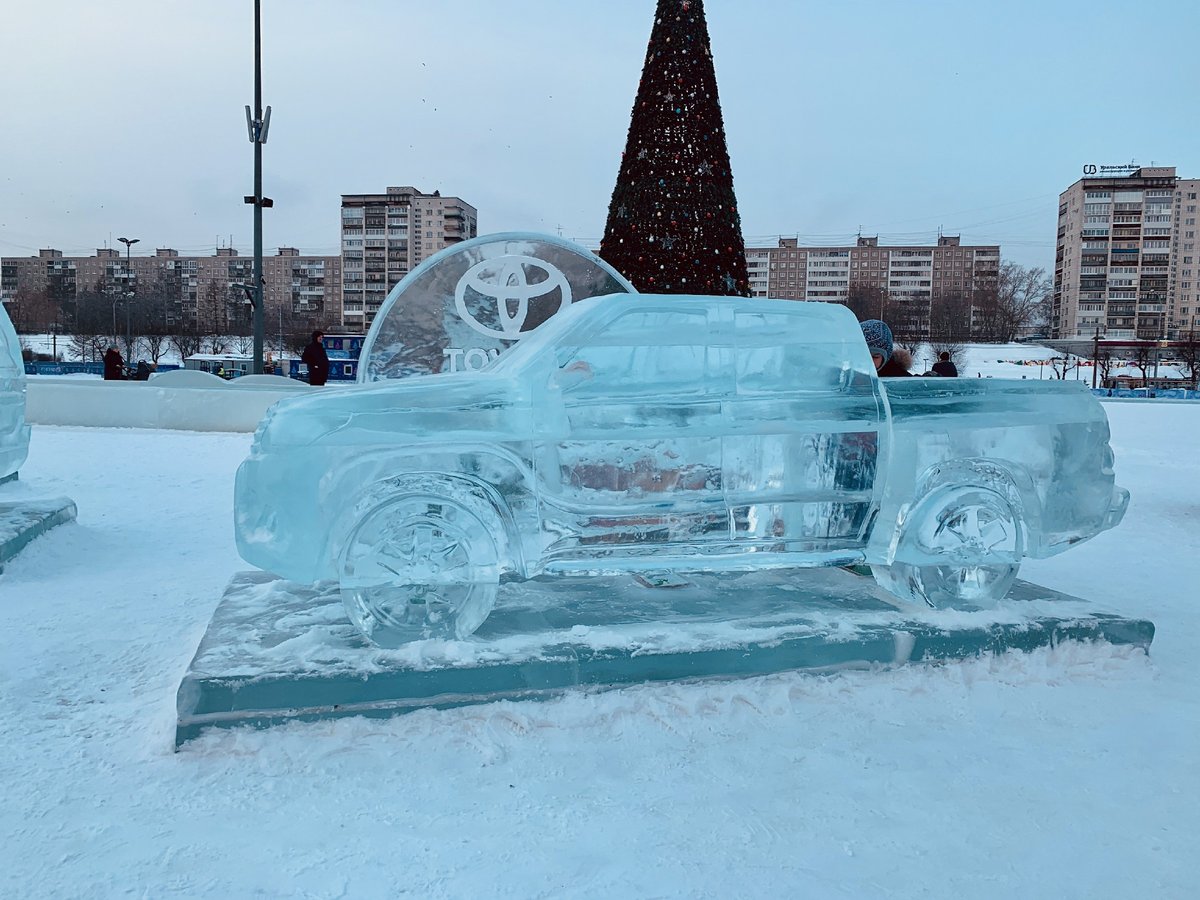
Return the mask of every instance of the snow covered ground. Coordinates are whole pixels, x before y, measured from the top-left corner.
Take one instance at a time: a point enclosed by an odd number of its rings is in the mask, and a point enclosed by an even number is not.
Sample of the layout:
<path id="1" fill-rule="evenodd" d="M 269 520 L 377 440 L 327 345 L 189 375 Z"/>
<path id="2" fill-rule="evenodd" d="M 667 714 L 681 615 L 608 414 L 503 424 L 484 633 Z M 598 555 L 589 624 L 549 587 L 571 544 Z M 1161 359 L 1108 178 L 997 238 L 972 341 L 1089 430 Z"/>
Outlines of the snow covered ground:
<path id="1" fill-rule="evenodd" d="M 11 492 L 70 494 L 80 518 L 31 544 L 0 577 L 0 787 L 0 897 L 463 897 L 758 897 L 1191 898 L 1200 879 L 1200 667 L 1197 663 L 1200 566 L 1200 404 L 1108 403 L 1120 481 L 1134 496 L 1124 524 L 1059 558 L 1027 564 L 1023 576 L 1157 623 L 1152 654 L 1082 645 L 937 666 L 813 675 L 780 675 L 718 685 L 654 686 L 400 717 L 213 732 L 173 752 L 175 691 L 230 574 L 243 567 L 232 538 L 232 479 L 250 436 L 35 426 L 30 460 Z"/>

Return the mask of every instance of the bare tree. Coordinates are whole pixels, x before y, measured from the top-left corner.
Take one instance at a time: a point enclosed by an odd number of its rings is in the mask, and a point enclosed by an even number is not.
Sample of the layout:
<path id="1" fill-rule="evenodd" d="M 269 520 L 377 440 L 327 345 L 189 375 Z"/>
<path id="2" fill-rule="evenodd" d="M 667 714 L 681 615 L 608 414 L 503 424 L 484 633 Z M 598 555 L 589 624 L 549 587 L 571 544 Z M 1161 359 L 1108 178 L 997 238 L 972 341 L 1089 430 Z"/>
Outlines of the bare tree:
<path id="1" fill-rule="evenodd" d="M 72 336 L 68 348 L 69 354 L 81 361 L 94 361 L 100 358 L 107 346 L 113 345 L 109 337 L 115 315 L 112 297 L 104 291 L 103 283 L 99 282 L 92 286 L 77 290 L 74 305 L 68 327 Z"/>
<path id="2" fill-rule="evenodd" d="M 147 334 L 142 337 L 142 342 L 151 360 L 156 366 L 166 354 L 168 348 L 169 340 L 168 336 L 164 334 Z"/>
<path id="3" fill-rule="evenodd" d="M 1009 333 L 1003 338 L 1009 342 L 1021 331 L 1035 325 L 1040 325 L 1047 321 L 1052 304 L 1053 280 L 1042 267 L 1027 268 L 1012 262 L 1002 264 L 999 278 L 1000 294 L 1007 321 Z"/>
<path id="4" fill-rule="evenodd" d="M 53 301 L 46 290 L 32 288 L 25 285 L 19 286 L 13 299 L 5 305 L 15 330 L 21 334 L 39 334 L 49 332 L 59 320 L 59 304 Z"/>
<path id="5" fill-rule="evenodd" d="M 1098 353 L 1094 363 L 1098 370 L 1099 381 L 1101 385 L 1109 379 L 1112 368 L 1117 362 L 1109 349 L 1103 347 Z"/>
<path id="6" fill-rule="evenodd" d="M 1055 356 L 1049 360 L 1056 378 L 1060 380 L 1065 380 L 1070 373 L 1081 368 L 1081 358 L 1068 353 L 1062 356 Z"/>
<path id="7" fill-rule="evenodd" d="M 885 319 L 889 297 L 888 292 L 883 288 L 867 283 L 857 282 L 850 285 L 845 303 L 860 321 L 875 319 Z"/>
<path id="8" fill-rule="evenodd" d="M 967 298 L 958 292 L 935 298 L 931 303 L 928 336 L 929 342 L 936 355 L 944 350 L 952 352 L 952 358 L 962 352 L 965 341 L 969 339 L 971 332 L 971 308 Z"/>
<path id="9" fill-rule="evenodd" d="M 1013 262 L 1006 262 L 1001 265 L 999 276 L 995 283 L 981 283 L 975 290 L 975 337 L 982 341 L 1010 342 L 1019 332 L 1045 320 L 1052 296 L 1052 280 L 1043 268 L 1028 268 Z"/>
<path id="10" fill-rule="evenodd" d="M 1180 343 L 1176 348 L 1179 360 L 1181 373 L 1191 389 L 1196 389 L 1200 374 L 1200 336 L 1194 331 L 1189 331 L 1182 334 Z"/>
<path id="11" fill-rule="evenodd" d="M 139 337 L 131 332 L 124 333 L 117 336 L 116 343 L 122 350 L 122 354 L 126 364 L 132 365 L 137 355 L 137 349 L 139 342 Z"/>
<path id="12" fill-rule="evenodd" d="M 1157 352 L 1157 348 L 1151 344 L 1148 343 L 1139 345 L 1134 351 L 1131 364 L 1141 372 L 1142 380 L 1142 386 L 1146 386 L 1148 382 L 1148 374 L 1150 367 L 1154 364 Z"/>
<path id="13" fill-rule="evenodd" d="M 195 354 L 199 353 L 201 348 L 204 337 L 195 318 L 187 317 L 180 322 L 178 328 L 168 338 L 169 342 L 175 349 L 182 361 Z"/>
<path id="14" fill-rule="evenodd" d="M 927 337 L 929 329 L 929 299 L 920 296 L 892 295 L 886 305 L 884 321 L 889 324 L 897 343 L 914 347 Z"/>

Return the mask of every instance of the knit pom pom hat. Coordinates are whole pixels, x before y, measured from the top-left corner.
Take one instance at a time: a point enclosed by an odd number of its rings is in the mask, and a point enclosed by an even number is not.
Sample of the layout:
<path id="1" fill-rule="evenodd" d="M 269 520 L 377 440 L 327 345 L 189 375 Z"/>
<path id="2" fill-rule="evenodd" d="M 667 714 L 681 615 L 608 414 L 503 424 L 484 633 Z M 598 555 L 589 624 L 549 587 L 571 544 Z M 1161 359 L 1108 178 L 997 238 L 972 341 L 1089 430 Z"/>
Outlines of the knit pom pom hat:
<path id="1" fill-rule="evenodd" d="M 872 353 L 882 355 L 885 363 L 890 359 L 894 348 L 893 334 L 889 326 L 881 320 L 873 319 L 859 323 L 868 347 Z"/>

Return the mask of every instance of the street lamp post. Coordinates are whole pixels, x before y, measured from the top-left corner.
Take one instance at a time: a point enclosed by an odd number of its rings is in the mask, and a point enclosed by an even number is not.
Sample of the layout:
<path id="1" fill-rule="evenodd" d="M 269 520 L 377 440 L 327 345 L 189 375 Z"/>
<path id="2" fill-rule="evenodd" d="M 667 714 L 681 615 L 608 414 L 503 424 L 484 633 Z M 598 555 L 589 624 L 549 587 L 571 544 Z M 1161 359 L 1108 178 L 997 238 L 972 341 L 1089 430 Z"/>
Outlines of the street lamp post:
<path id="1" fill-rule="evenodd" d="M 133 287 L 133 280 L 131 268 L 131 248 L 133 244 L 138 243 L 141 239 L 133 238 L 119 237 L 118 241 L 126 245 L 127 253 L 126 280 L 126 302 L 127 320 L 126 351 L 132 358 L 133 354 L 130 309 L 134 294 Z M 115 330 L 115 303 L 114 305 L 114 332 Z"/>
<path id="2" fill-rule="evenodd" d="M 262 374 L 264 334 L 262 239 L 262 209 L 273 206 L 273 200 L 262 196 L 262 145 L 266 142 L 270 119 L 270 106 L 266 107 L 265 114 L 261 102 L 261 49 L 260 0 L 255 0 L 254 8 L 255 22 L 254 48 L 255 52 L 255 102 L 253 114 L 248 104 L 245 108 L 249 138 L 254 145 L 254 194 L 244 198 L 244 202 L 254 206 L 254 285 L 255 301 L 253 307 L 253 374 Z"/>

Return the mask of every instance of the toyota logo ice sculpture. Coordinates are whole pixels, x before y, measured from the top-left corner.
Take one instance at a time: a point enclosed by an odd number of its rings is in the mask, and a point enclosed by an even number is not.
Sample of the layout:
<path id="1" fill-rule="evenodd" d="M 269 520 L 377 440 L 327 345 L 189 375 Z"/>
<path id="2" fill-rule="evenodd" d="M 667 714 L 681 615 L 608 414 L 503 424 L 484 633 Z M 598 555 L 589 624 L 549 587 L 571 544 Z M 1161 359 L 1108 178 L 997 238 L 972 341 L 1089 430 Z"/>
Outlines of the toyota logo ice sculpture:
<path id="1" fill-rule="evenodd" d="M 20 346 L 16 333 L 4 307 L 0 303 L 0 480 L 16 472 L 27 456 L 31 429 L 24 420 L 26 381 Z"/>
<path id="2" fill-rule="evenodd" d="M 689 296 L 618 295 L 581 300 L 566 308 L 483 371 L 421 377 L 279 402 L 265 417 L 236 479 L 236 522 L 238 549 L 247 561 L 297 582 L 338 579 L 349 616 L 368 638 L 386 647 L 429 636 L 465 638 L 488 617 L 502 579 L 647 570 L 708 571 L 869 563 L 879 583 L 903 600 L 935 606 L 990 605 L 1006 594 L 1024 557 L 1049 557 L 1118 523 L 1129 496 L 1115 484 L 1107 420 L 1099 403 L 1079 382 L 916 378 L 879 381 L 853 314 L 836 304 Z"/>

